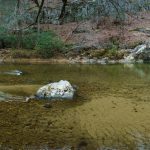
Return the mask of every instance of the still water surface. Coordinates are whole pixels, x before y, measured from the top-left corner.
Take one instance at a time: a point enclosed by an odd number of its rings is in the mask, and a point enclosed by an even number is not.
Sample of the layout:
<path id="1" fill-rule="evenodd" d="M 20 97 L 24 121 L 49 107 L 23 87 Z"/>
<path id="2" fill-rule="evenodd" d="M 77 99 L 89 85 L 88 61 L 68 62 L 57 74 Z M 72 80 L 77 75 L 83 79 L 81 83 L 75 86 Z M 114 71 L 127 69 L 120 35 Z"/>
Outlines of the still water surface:
<path id="1" fill-rule="evenodd" d="M 4 149 L 38 149 L 57 149 L 62 148 L 88 150 L 149 150 L 150 148 L 150 69 L 150 65 L 146 64 L 130 65 L 132 64 L 120 65 L 57 65 L 54 64 L 50 65 L 23 65 L 15 64 L 13 65 L 5 64 L 0 66 L 0 72 L 3 72 L 16 69 L 24 72 L 23 76 L 17 76 L 0 74 L 0 91 L 19 96 L 29 96 L 34 94 L 38 88 L 50 82 L 62 80 L 67 80 L 78 86 L 78 92 L 74 101 L 53 101 L 50 108 L 43 107 L 47 101 L 31 101 L 30 103 L 18 102 L 0 102 L 0 148 Z"/>

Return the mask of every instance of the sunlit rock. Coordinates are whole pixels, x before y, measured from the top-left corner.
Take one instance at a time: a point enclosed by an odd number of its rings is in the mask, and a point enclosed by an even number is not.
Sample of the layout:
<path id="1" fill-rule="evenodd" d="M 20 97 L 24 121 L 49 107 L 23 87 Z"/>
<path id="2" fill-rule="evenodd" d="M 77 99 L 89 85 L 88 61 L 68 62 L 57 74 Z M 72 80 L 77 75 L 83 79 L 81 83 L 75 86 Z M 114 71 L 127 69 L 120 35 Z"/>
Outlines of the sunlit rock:
<path id="1" fill-rule="evenodd" d="M 139 58 L 143 60 L 146 59 L 144 58 L 149 56 L 149 54 L 148 53 L 150 48 L 149 43 L 147 44 L 143 44 L 136 47 L 132 50 L 130 54 L 126 57 L 125 56 L 125 60 L 124 58 L 125 62 L 130 63 L 132 63 L 139 59 Z"/>
<path id="2" fill-rule="evenodd" d="M 36 96 L 37 98 L 42 99 L 73 99 L 75 92 L 75 90 L 71 84 L 67 81 L 65 81 L 61 80 L 61 81 L 48 84 L 42 87 L 37 91 Z"/>

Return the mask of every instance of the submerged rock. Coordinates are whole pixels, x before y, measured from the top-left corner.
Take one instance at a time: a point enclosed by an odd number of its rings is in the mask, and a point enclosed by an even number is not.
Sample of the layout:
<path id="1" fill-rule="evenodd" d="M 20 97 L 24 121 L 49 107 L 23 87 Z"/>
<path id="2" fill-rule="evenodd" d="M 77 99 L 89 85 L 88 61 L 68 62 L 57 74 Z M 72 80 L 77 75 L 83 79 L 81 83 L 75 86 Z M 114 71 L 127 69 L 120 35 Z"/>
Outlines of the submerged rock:
<path id="1" fill-rule="evenodd" d="M 16 96 L 6 93 L 5 93 L 1 91 L 0 92 L 0 101 L 24 101 L 24 97 L 22 96 Z"/>
<path id="2" fill-rule="evenodd" d="M 11 71 L 3 72 L 3 74 L 14 75 L 19 76 L 23 74 L 23 72 L 18 70 L 13 70 Z"/>
<path id="3" fill-rule="evenodd" d="M 37 91 L 36 96 L 37 98 L 42 99 L 73 99 L 75 92 L 76 91 L 71 84 L 67 81 L 65 81 L 61 80 L 61 81 L 48 84 L 42 87 Z"/>
<path id="4" fill-rule="evenodd" d="M 37 98 L 33 95 L 30 96 L 25 98 L 25 102 L 27 102 L 27 103 L 31 101 L 32 100 L 36 99 Z"/>
<path id="5" fill-rule="evenodd" d="M 12 95 L 5 93 L 0 91 L 0 101 L 4 101 L 10 99 L 12 99 Z"/>
<path id="6" fill-rule="evenodd" d="M 52 105 L 49 103 L 47 103 L 42 106 L 45 108 L 52 108 Z"/>

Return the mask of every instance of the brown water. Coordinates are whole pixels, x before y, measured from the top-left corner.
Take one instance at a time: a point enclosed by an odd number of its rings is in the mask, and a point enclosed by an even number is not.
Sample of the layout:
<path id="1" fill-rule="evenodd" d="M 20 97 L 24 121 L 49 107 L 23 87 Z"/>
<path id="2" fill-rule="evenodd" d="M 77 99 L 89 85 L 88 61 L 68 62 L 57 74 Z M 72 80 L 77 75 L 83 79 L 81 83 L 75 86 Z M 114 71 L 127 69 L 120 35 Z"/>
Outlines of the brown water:
<path id="1" fill-rule="evenodd" d="M 46 108 L 42 106 L 48 101 L 39 101 L 35 100 L 28 103 L 25 103 L 21 101 L 7 102 L 0 102 L 0 149 L 46 150 L 57 149 L 61 148 L 83 150 L 150 150 L 150 68 L 150 64 L 128 65 L 108 65 L 104 66 L 98 65 L 22 65 L 10 65 L 0 65 L 0 72 L 17 69 L 26 73 L 22 76 L 16 76 L 0 74 L 0 91 L 6 92 L 15 95 L 28 96 L 34 94 L 39 87 L 50 82 L 62 80 L 68 80 L 73 84 L 78 85 L 78 91 L 77 96 L 74 101 L 56 101 L 50 102 L 52 108 Z"/>

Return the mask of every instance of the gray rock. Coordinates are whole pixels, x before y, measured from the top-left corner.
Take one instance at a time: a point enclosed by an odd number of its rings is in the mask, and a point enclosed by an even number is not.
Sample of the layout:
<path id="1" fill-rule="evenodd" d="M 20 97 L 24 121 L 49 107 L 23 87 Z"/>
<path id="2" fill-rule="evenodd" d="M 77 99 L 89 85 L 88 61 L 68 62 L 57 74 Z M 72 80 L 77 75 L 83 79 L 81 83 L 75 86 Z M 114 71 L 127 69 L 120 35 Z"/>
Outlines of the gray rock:
<path id="1" fill-rule="evenodd" d="M 117 61 L 119 62 L 117 63 L 124 64 L 125 60 L 126 59 L 121 59 Z"/>
<path id="2" fill-rule="evenodd" d="M 135 63 L 143 63 L 145 61 L 141 59 L 139 59 L 135 61 L 137 62 Z"/>
<path id="3" fill-rule="evenodd" d="M 116 6 L 109 7 L 112 5 L 111 2 L 102 0 L 89 0 L 85 1 L 81 0 L 68 0 L 67 3 L 66 10 L 67 14 L 66 14 L 64 19 L 62 20 L 65 22 L 79 21 L 79 20 L 83 19 L 83 20 L 91 18 L 95 18 L 96 22 L 99 19 L 101 21 L 99 18 L 103 18 L 105 13 L 107 13 L 108 17 L 110 17 L 117 18 L 118 14 L 118 10 L 120 12 L 122 9 L 122 6 L 124 6 L 124 1 L 120 0 L 117 1 L 118 5 L 121 6 L 121 8 L 119 7 L 116 11 Z M 62 2 L 57 0 L 49 0 L 48 7 L 45 7 L 43 8 L 44 14 L 43 20 L 42 18 L 43 23 L 49 23 L 58 24 L 59 22 L 59 17 L 61 12 L 62 6 Z M 126 4 L 128 5 L 124 8 L 125 10 L 123 11 L 136 12 L 141 8 L 142 5 L 142 9 L 149 10 L 150 8 L 148 4 L 147 5 L 148 0 L 139 0 L 137 1 L 132 1 L 129 3 Z M 139 32 L 149 33 L 149 29 L 140 29 Z M 124 15 L 119 16 L 122 17 L 119 19 L 124 19 Z M 103 10 L 101 14 L 100 12 L 96 10 Z M 104 7 L 105 5 L 105 9 Z"/>
<path id="4" fill-rule="evenodd" d="M 135 58 L 132 53 L 130 55 L 124 58 L 124 60 L 122 60 L 122 63 L 134 63 L 135 62 Z"/>
<path id="5" fill-rule="evenodd" d="M 150 28 L 138 28 L 134 30 L 140 32 L 147 34 L 150 34 Z"/>
<path id="6" fill-rule="evenodd" d="M 148 41 L 147 40 L 146 45 L 147 50 L 150 50 L 150 41 Z"/>
<path id="7" fill-rule="evenodd" d="M 133 49 L 132 53 L 135 55 L 139 54 L 146 50 L 147 47 L 146 44 L 141 44 L 143 45 L 139 45 Z"/>
<path id="8" fill-rule="evenodd" d="M 42 99 L 51 99 L 49 100 L 54 99 L 73 99 L 75 92 L 76 91 L 71 84 L 67 81 L 65 81 L 61 80 L 61 81 L 48 84 L 42 87 L 37 91 L 36 96 L 37 98 Z"/>
<path id="9" fill-rule="evenodd" d="M 31 101 L 32 100 L 36 99 L 37 98 L 33 95 L 32 95 L 28 97 L 26 97 L 25 102 L 27 102 L 27 103 Z"/>
<path id="10" fill-rule="evenodd" d="M 82 65 L 83 64 L 90 64 L 90 59 L 89 59 L 85 57 L 81 60 Z"/>
<path id="11" fill-rule="evenodd" d="M 148 41 L 146 44 L 143 44 L 138 46 L 134 48 L 128 56 L 124 58 L 124 61 L 127 63 L 135 63 L 133 62 L 140 60 L 138 59 L 143 60 L 148 59 L 150 55 L 150 45 Z"/>
<path id="12" fill-rule="evenodd" d="M 109 59 L 108 64 L 114 64 L 118 63 L 117 60 L 110 60 Z"/>
<path id="13" fill-rule="evenodd" d="M 82 45 L 75 45 L 70 49 L 73 51 L 77 52 L 81 52 L 85 47 Z"/>
<path id="14" fill-rule="evenodd" d="M 128 60 L 126 59 L 121 59 L 117 61 L 119 62 L 117 63 L 124 64 L 132 64 L 136 62 L 135 59 Z"/>
<path id="15" fill-rule="evenodd" d="M 92 64 L 96 64 L 97 62 L 97 60 L 95 59 L 89 59 L 89 63 Z"/>
<path id="16" fill-rule="evenodd" d="M 13 71 L 1 72 L 1 73 L 10 75 L 14 75 L 19 76 L 23 74 L 23 72 L 18 70 L 11 70 Z"/>
<path id="17" fill-rule="evenodd" d="M 108 63 L 108 58 L 106 56 L 105 58 L 99 59 L 97 61 L 98 64 L 100 64 L 104 65 Z"/>

